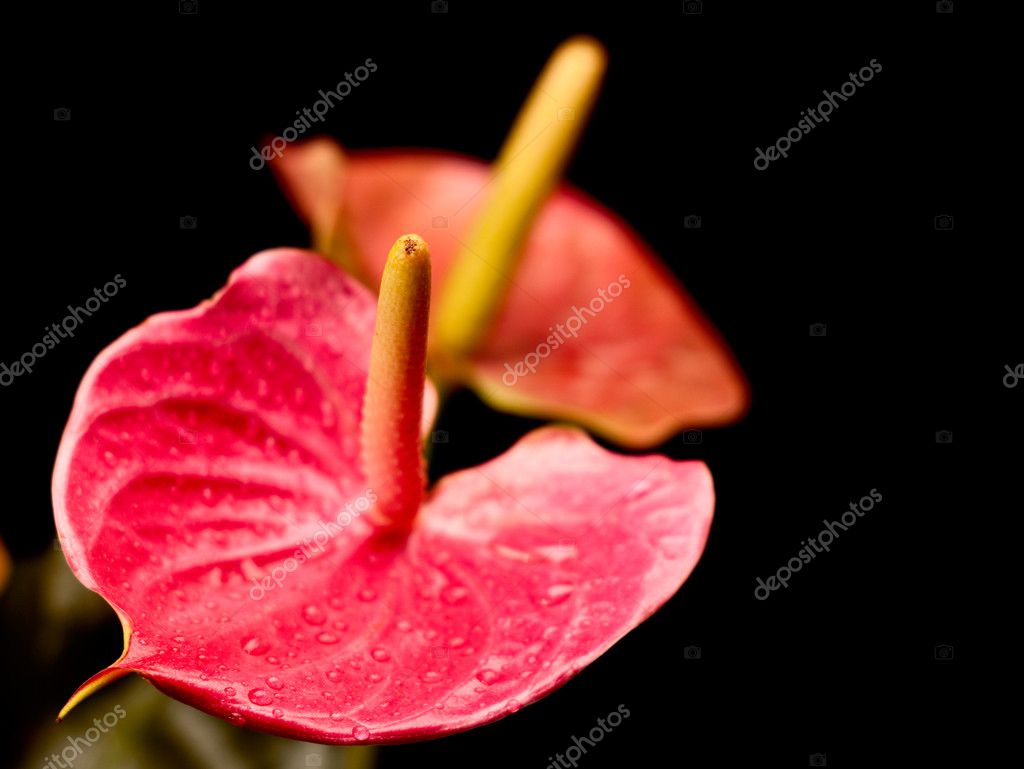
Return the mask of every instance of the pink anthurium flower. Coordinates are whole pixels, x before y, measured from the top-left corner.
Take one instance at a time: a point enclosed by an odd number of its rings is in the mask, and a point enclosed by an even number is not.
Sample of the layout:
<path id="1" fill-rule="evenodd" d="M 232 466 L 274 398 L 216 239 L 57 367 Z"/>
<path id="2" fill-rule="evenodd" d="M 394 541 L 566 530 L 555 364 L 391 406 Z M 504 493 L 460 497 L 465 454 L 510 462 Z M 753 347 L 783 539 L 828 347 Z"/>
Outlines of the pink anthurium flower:
<path id="1" fill-rule="evenodd" d="M 431 374 L 446 386 L 465 383 L 495 408 L 538 416 L 570 419 L 629 447 L 656 445 L 683 428 L 715 426 L 735 420 L 747 409 L 748 389 L 743 376 L 714 328 L 653 252 L 625 222 L 581 192 L 557 180 L 589 112 L 604 70 L 605 54 L 596 41 L 576 37 L 556 52 L 534 89 L 493 167 L 469 157 L 433 151 L 405 150 L 344 153 L 332 139 L 318 138 L 287 147 L 271 165 L 296 209 L 313 231 L 315 247 L 375 288 L 383 267 L 383 259 L 395 231 L 431 231 L 434 265 L 435 317 L 430 359 Z"/>
<path id="2" fill-rule="evenodd" d="M 714 507 L 711 475 L 702 462 L 613 455 L 575 428 L 541 428 L 489 463 L 448 476 L 427 492 L 420 445 L 433 400 L 424 394 L 430 263 L 426 243 L 412 234 L 396 241 L 384 270 L 379 298 L 318 255 L 288 248 L 262 252 L 235 271 L 223 291 L 194 309 L 156 315 L 112 344 L 92 364 L 81 385 L 59 450 L 53 480 L 55 517 L 64 552 L 77 578 L 112 604 L 125 628 L 122 658 L 83 685 L 62 712 L 110 680 L 135 671 L 173 697 L 236 724 L 324 743 L 388 743 L 441 736 L 493 721 L 529 704 L 567 681 L 672 596 L 695 566 L 704 545 Z"/>

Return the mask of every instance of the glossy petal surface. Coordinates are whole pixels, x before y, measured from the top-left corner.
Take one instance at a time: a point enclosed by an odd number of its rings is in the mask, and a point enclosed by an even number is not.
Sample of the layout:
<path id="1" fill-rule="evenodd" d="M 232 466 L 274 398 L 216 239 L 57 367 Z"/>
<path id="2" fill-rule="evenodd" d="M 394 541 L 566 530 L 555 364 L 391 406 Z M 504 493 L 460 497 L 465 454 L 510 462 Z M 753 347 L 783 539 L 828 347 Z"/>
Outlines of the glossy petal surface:
<path id="1" fill-rule="evenodd" d="M 324 261 L 304 252 L 281 250 L 259 254 L 234 273 L 224 292 L 195 310 L 157 315 L 104 350 L 82 383 L 58 457 L 53 489 L 57 524 L 65 553 L 80 580 L 111 602 L 130 631 L 125 655 L 99 678 L 136 670 L 168 694 L 234 723 L 303 739 L 337 743 L 409 741 L 460 731 L 510 714 L 566 681 L 669 598 L 689 575 L 705 543 L 714 503 L 710 475 L 703 463 L 612 455 L 575 429 L 550 428 L 534 432 L 497 460 L 444 478 L 429 496 L 409 537 L 376 537 L 365 513 L 374 496 L 358 469 L 356 444 L 374 309 L 373 297 Z"/>

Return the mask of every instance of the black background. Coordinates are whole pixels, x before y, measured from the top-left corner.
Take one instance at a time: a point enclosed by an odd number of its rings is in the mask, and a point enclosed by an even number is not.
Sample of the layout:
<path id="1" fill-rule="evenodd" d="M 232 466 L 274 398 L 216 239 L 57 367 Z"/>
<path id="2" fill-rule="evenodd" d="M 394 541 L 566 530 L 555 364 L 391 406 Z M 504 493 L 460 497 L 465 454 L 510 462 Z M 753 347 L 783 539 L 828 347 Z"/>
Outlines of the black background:
<path id="1" fill-rule="evenodd" d="M 970 565 L 987 546 L 995 519 L 1013 509 L 1000 490 L 1019 431 L 1021 391 L 1003 387 L 1004 365 L 1023 361 L 1016 290 L 995 251 L 978 236 L 986 213 L 971 179 L 979 148 L 970 131 L 979 103 L 977 64 L 966 51 L 978 33 L 966 4 L 938 15 L 932 2 L 889 7 L 838 4 L 831 11 L 705 3 L 701 15 L 684 15 L 682 3 L 619 4 L 604 11 L 546 3 L 451 3 L 447 14 L 431 14 L 429 1 L 321 12 L 272 6 L 226 8 L 201 0 L 199 14 L 119 17 L 123 33 L 57 18 L 38 124 L 44 147 L 37 244 L 11 258 L 12 302 L 2 303 L 2 362 L 11 362 L 116 272 L 128 282 L 116 298 L 0 395 L 10 453 L 4 465 L 17 499 L 0 522 L 2 537 L 19 561 L 49 548 L 54 533 L 48 487 L 55 451 L 78 381 L 92 358 L 113 339 L 154 312 L 193 305 L 214 292 L 247 256 L 270 246 L 307 244 L 309 238 L 269 174 L 248 168 L 249 148 L 293 122 L 294 114 L 371 56 L 380 68 L 320 124 L 349 147 L 430 146 L 492 158 L 531 83 L 554 45 L 575 32 L 591 32 L 608 46 L 608 81 L 567 177 L 626 218 L 658 251 L 728 339 L 754 387 L 752 411 L 737 426 L 705 432 L 699 446 L 675 438 L 659 450 L 673 457 L 705 459 L 715 474 L 718 502 L 708 547 L 694 574 L 668 605 L 560 691 L 497 724 L 434 742 L 386 748 L 379 754 L 382 769 L 413 765 L 541 767 L 621 703 L 632 716 L 579 762 L 581 767 L 626 766 L 647 758 L 689 766 L 807 766 L 809 753 L 825 752 L 830 766 L 957 765 L 976 739 L 966 721 L 987 621 L 976 601 L 988 582 Z M 435 447 L 433 477 L 500 454 L 537 422 L 491 413 L 469 393 L 459 393 L 441 418 L 451 442 Z M 885 500 L 768 601 L 755 601 L 752 588 L 796 553 L 802 541 L 875 487 Z M 754 170 L 753 156 L 874 57 L 884 69 L 767 171 Z M 114 617 L 103 643 L 77 650 L 70 680 L 34 687 L 31 696 L 56 702 L 121 649 Z M 953 644 L 954 660 L 936 660 L 936 644 Z M 955 217 L 953 231 L 935 230 L 940 213 Z M 49 122 L 56 107 L 71 108 L 71 121 Z M 24 685 L 36 680 L 31 669 L 8 673 Z M 682 228 L 689 213 L 703 217 L 700 229 Z M 178 229 L 185 215 L 198 217 L 196 230 Z M 828 324 L 824 338 L 809 335 L 812 323 Z M 938 430 L 952 430 L 951 444 L 936 443 Z M 700 646 L 700 659 L 683 657 L 688 645 Z M 406 120 L 410 103 L 422 120 Z"/>

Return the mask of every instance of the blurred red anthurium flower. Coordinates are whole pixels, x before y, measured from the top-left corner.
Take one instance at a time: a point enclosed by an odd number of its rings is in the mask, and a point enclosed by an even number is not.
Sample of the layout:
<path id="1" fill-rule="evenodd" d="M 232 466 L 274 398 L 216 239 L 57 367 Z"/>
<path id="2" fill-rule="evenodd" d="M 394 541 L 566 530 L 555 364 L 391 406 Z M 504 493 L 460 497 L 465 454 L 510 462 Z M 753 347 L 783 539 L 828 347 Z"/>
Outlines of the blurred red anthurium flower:
<path id="1" fill-rule="evenodd" d="M 641 448 L 660 443 L 683 428 L 716 426 L 736 420 L 747 409 L 747 382 L 714 328 L 649 247 L 614 213 L 557 179 L 594 100 L 604 66 L 604 52 L 595 41 L 580 37 L 564 44 L 551 58 L 494 166 L 456 154 L 417 150 L 345 152 L 331 139 L 319 138 L 288 146 L 271 165 L 288 197 L 313 232 L 315 246 L 374 288 L 395 231 L 431 232 L 436 305 L 431 352 L 431 374 L 446 385 L 467 384 L 495 408 L 536 416 L 573 420 L 626 446 Z"/>
<path id="2" fill-rule="evenodd" d="M 290 248 L 264 252 L 249 259 L 214 298 L 191 310 L 156 315 L 115 342 L 95 360 L 81 384 L 58 454 L 52 485 L 56 522 L 64 553 L 78 579 L 113 605 L 125 629 L 123 657 L 81 687 L 61 714 L 101 685 L 134 670 L 171 696 L 233 723 L 296 738 L 329 743 L 401 742 L 440 736 L 493 721 L 536 700 L 567 681 L 672 596 L 695 566 L 708 533 L 714 501 L 710 473 L 702 462 L 613 455 L 574 428 L 541 428 L 487 464 L 453 474 L 426 492 L 419 445 L 435 401 L 423 375 L 430 279 L 428 249 L 417 236 L 403 236 L 391 251 L 378 302 L 372 293 L 319 256 Z"/>

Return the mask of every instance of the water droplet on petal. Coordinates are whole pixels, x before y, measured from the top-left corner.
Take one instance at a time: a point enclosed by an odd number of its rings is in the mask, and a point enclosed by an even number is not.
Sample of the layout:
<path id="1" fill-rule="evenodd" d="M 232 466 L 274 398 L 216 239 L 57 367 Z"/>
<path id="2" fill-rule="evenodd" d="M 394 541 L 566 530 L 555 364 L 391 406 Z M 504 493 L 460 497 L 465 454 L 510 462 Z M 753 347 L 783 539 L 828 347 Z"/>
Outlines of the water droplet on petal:
<path id="1" fill-rule="evenodd" d="M 302 613 L 303 619 L 310 624 L 315 625 L 322 625 L 326 620 L 326 615 L 316 606 L 311 604 L 304 607 Z"/>
<path id="2" fill-rule="evenodd" d="M 366 727 L 362 726 L 358 726 L 354 728 L 352 733 L 355 738 L 360 741 L 366 741 L 369 737 L 369 731 Z"/>
<path id="3" fill-rule="evenodd" d="M 266 679 L 267 684 L 271 689 L 278 690 L 282 689 L 284 685 L 282 681 L 279 677 L 275 676 L 271 676 Z"/>
<path id="4" fill-rule="evenodd" d="M 476 674 L 476 678 L 483 683 L 487 685 L 491 685 L 499 678 L 499 674 L 495 671 L 491 669 L 484 669 Z"/>
<path id="5" fill-rule="evenodd" d="M 376 661 L 381 662 L 388 662 L 391 658 L 390 654 L 382 648 L 376 648 L 372 650 L 371 655 Z"/>
<path id="6" fill-rule="evenodd" d="M 333 644 L 338 642 L 339 638 L 338 636 L 332 633 L 328 632 L 320 632 L 316 637 L 317 641 L 323 644 Z"/>
<path id="7" fill-rule="evenodd" d="M 269 644 L 263 641 L 257 636 L 250 636 L 242 639 L 241 644 L 243 651 L 249 654 L 256 656 L 264 654 L 270 649 Z"/>
<path id="8" fill-rule="evenodd" d="M 549 586 L 545 592 L 536 598 L 536 603 L 542 606 L 553 606 L 564 602 L 572 595 L 575 586 L 567 583 L 562 583 Z"/>
<path id="9" fill-rule="evenodd" d="M 339 721 L 344 719 L 344 714 L 339 711 L 335 711 L 330 714 L 330 718 L 334 720 L 339 720 Z"/>
<path id="10" fill-rule="evenodd" d="M 278 708 L 274 708 L 272 711 L 272 715 L 277 718 L 279 718 L 283 717 L 284 713 L 282 709 Z"/>
<path id="11" fill-rule="evenodd" d="M 521 709 L 521 705 L 516 699 L 512 699 L 508 701 L 506 707 L 509 712 L 514 713 Z"/>
<path id="12" fill-rule="evenodd" d="M 422 681 L 430 683 L 439 681 L 441 678 L 441 674 L 435 671 L 427 671 L 420 675 Z"/>
<path id="13" fill-rule="evenodd" d="M 331 670 L 326 673 L 327 679 L 334 683 L 337 683 L 341 681 L 342 676 L 340 672 L 336 670 Z"/>
<path id="14" fill-rule="evenodd" d="M 251 702 L 257 705 L 262 706 L 268 705 L 272 703 L 274 698 L 268 691 L 260 688 L 255 688 L 250 691 L 248 695 Z"/>
<path id="15" fill-rule="evenodd" d="M 246 719 L 239 713 L 235 712 L 232 712 L 228 714 L 227 720 L 234 725 L 238 726 L 242 726 L 246 723 Z"/>
<path id="16" fill-rule="evenodd" d="M 224 690 L 225 694 L 229 696 L 234 696 L 236 693 L 236 689 L 232 687 L 226 687 Z"/>
<path id="17" fill-rule="evenodd" d="M 377 594 L 375 590 L 371 588 L 365 588 L 359 591 L 358 596 L 359 600 L 366 602 L 371 602 L 375 600 L 377 596 Z"/>
<path id="18" fill-rule="evenodd" d="M 109 451 L 105 451 L 103 457 L 105 462 L 108 466 L 112 468 L 117 465 L 117 459 L 113 453 Z"/>
<path id="19" fill-rule="evenodd" d="M 406 620 L 399 620 L 396 625 L 398 630 L 404 632 L 408 632 L 412 630 L 412 624 Z"/>

